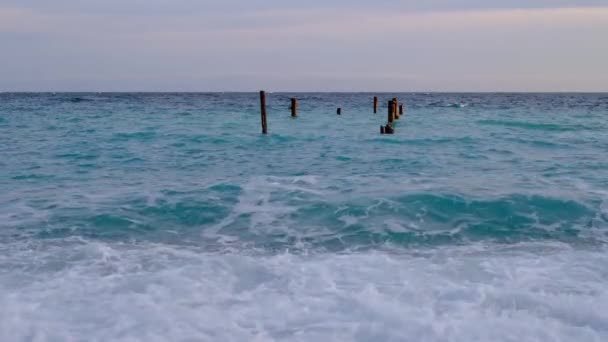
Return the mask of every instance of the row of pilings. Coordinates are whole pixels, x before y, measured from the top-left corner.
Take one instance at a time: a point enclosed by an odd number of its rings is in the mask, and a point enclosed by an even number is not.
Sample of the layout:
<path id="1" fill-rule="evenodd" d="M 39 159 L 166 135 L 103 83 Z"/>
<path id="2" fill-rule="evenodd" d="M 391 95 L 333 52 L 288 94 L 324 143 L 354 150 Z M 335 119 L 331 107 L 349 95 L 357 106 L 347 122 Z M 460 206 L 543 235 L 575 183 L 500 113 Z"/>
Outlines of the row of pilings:
<path id="1" fill-rule="evenodd" d="M 380 127 L 380 134 L 394 134 L 395 130 L 395 121 L 400 119 L 401 116 L 404 115 L 404 107 L 402 103 L 400 104 L 397 98 L 388 101 L 388 109 L 387 124 Z M 262 131 L 263 134 L 268 134 L 268 130 L 266 106 L 266 91 L 260 91 L 260 108 Z M 290 110 L 291 110 L 291 118 L 297 118 L 298 101 L 297 98 L 291 98 Z M 373 96 L 373 113 L 377 115 L 378 107 L 378 96 Z M 342 107 L 338 107 L 335 114 L 342 115 Z"/>

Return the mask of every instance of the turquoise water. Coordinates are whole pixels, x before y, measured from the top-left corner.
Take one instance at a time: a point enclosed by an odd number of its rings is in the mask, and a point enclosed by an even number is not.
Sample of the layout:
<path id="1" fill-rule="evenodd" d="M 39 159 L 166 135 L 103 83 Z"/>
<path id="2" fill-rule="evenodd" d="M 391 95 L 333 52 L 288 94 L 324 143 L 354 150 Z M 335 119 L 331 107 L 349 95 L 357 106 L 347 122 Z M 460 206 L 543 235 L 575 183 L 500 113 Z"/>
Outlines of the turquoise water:
<path id="1" fill-rule="evenodd" d="M 160 340 L 259 341 L 353 341 L 605 341 L 608 335 L 608 94 L 278 94 L 267 94 L 269 135 L 261 135 L 258 93 L 163 94 L 4 94 L 0 99 L 0 340 L 25 341 Z M 395 96 L 406 105 L 406 115 L 396 123 L 396 135 L 379 135 L 379 126 L 386 122 L 386 102 Z M 298 97 L 299 118 L 290 119 L 289 98 Z M 372 113 L 372 96 L 380 97 L 378 115 Z"/>

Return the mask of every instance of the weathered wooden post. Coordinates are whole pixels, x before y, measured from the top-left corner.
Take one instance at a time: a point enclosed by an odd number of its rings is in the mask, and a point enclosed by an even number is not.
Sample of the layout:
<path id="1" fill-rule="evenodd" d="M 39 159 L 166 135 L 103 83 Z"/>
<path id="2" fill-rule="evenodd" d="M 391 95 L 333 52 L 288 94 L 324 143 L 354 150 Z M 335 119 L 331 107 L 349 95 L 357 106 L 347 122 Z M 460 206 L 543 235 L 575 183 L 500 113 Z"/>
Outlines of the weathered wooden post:
<path id="1" fill-rule="evenodd" d="M 378 113 L 377 112 L 378 101 L 378 97 L 376 96 L 374 96 L 373 101 L 373 106 L 374 114 Z"/>
<path id="2" fill-rule="evenodd" d="M 342 111 L 342 109 L 343 108 L 339 107 L 337 109 L 337 115 L 341 115 Z"/>
<path id="3" fill-rule="evenodd" d="M 262 132 L 263 134 L 267 134 L 267 125 L 266 104 L 266 96 L 265 91 L 260 91 L 260 102 L 261 116 Z"/>
<path id="4" fill-rule="evenodd" d="M 403 104 L 400 104 L 399 107 L 399 115 L 403 115 L 404 113 Z"/>
<path id="5" fill-rule="evenodd" d="M 380 132 L 381 134 L 385 134 L 385 127 L 381 125 L 380 128 Z"/>
<path id="6" fill-rule="evenodd" d="M 297 100 L 296 98 L 292 98 L 291 101 L 291 116 L 292 118 L 296 118 L 297 116 Z"/>
<path id="7" fill-rule="evenodd" d="M 394 100 L 390 100 L 389 102 L 388 100 L 388 124 L 390 125 L 393 123 L 394 119 Z"/>
<path id="8" fill-rule="evenodd" d="M 394 109 L 393 107 L 394 114 L 394 118 L 396 119 L 400 119 L 398 112 L 398 100 L 397 98 L 393 98 L 393 103 Z"/>

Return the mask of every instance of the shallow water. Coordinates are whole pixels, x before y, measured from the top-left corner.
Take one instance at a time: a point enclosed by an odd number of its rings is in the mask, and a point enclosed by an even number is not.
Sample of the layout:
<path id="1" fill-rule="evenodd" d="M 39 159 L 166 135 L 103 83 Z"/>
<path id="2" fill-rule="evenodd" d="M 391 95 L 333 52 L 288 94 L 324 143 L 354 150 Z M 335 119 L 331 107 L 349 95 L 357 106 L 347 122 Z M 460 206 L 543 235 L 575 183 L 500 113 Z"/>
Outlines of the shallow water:
<path id="1" fill-rule="evenodd" d="M 86 94 L 0 94 L 0 340 L 24 341 L 193 340 L 225 341 L 274 340 L 305 341 L 604 341 L 608 339 L 608 133 L 608 94 L 380 94 L 379 114 L 372 115 L 371 94 L 268 94 L 269 136 L 261 136 L 258 94 Z M 406 103 L 406 115 L 397 123 L 395 136 L 380 136 L 378 127 L 386 121 L 386 102 L 394 96 Z M 290 96 L 299 97 L 299 118 L 291 120 L 288 105 Z M 343 115 L 336 116 L 336 107 L 343 107 Z"/>

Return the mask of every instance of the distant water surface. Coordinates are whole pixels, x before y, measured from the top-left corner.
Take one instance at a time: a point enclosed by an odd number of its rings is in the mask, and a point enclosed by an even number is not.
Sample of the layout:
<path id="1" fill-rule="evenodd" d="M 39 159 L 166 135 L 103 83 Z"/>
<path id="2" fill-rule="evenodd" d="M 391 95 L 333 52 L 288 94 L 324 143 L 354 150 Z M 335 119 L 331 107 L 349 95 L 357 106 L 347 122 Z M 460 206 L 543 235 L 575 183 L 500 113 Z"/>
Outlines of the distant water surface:
<path id="1" fill-rule="evenodd" d="M 95 93 L 22 94 L 4 93 L 0 95 L 0 341 L 568 341 L 608 341 L 608 94 L 463 94 L 269 93 L 268 100 L 269 136 L 261 135 L 258 93 L 145 94 L 131 93 Z M 406 115 L 396 123 L 396 135 L 380 136 L 378 127 L 387 121 L 387 101 L 395 96 L 406 105 Z M 290 119 L 289 98 L 298 97 L 298 119 Z M 378 115 L 372 112 L 372 96 L 380 97 Z"/>

